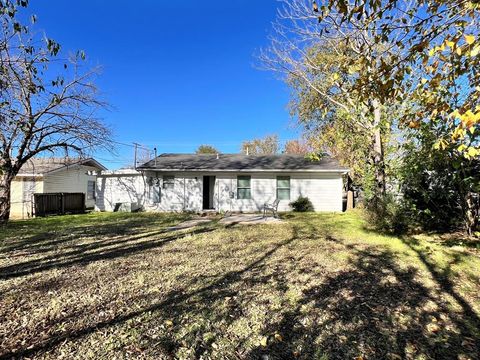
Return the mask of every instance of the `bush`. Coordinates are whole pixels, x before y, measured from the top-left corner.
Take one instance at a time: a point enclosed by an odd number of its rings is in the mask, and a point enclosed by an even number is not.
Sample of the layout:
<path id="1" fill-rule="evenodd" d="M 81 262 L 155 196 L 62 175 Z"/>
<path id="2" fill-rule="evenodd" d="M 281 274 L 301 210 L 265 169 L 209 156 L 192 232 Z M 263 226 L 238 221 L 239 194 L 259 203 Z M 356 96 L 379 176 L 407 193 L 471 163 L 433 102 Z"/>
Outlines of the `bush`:
<path id="1" fill-rule="evenodd" d="M 414 224 L 409 216 L 410 211 L 409 210 L 406 203 L 402 200 L 397 199 L 393 194 L 387 194 L 382 198 L 374 199 L 366 204 L 366 214 L 368 223 L 378 230 L 385 231 L 390 233 L 401 234 L 406 233 Z"/>
<path id="2" fill-rule="evenodd" d="M 301 197 L 301 196 L 296 200 L 294 201 L 289 204 L 293 209 L 293 211 L 298 212 L 310 212 L 314 211 L 314 207 L 308 197 Z"/>

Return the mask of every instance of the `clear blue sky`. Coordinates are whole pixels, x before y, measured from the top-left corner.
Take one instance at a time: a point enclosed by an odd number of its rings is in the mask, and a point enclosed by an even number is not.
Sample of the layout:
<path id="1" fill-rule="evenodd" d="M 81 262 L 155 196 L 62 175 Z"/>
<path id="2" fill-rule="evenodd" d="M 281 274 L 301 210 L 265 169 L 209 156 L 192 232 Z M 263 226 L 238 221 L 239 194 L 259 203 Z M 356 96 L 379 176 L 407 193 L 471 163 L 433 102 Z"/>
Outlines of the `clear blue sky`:
<path id="1" fill-rule="evenodd" d="M 221 152 L 238 152 L 242 140 L 277 133 L 283 140 L 297 137 L 299 132 L 294 129 L 287 108 L 289 96 L 287 87 L 271 73 L 257 70 L 254 66 L 256 62 L 254 54 L 268 44 L 267 37 L 279 3 L 275 0 L 236 0 L 224 1 L 162 0 L 112 1 L 88 0 L 76 1 L 54 0 L 45 1 L 31 0 L 29 10 L 38 16 L 36 29 L 45 31 L 47 35 L 61 43 L 64 50 L 84 49 L 91 64 L 102 64 L 103 72 L 98 84 L 105 97 L 114 109 L 104 115 L 105 119 L 114 129 L 115 139 L 123 143 L 139 142 L 152 148 L 156 146 L 159 152 L 193 152 L 200 143 L 214 144 Z M 103 153 L 97 155 L 109 168 L 117 168 L 133 159 L 132 147 L 118 145 L 118 157 Z"/>

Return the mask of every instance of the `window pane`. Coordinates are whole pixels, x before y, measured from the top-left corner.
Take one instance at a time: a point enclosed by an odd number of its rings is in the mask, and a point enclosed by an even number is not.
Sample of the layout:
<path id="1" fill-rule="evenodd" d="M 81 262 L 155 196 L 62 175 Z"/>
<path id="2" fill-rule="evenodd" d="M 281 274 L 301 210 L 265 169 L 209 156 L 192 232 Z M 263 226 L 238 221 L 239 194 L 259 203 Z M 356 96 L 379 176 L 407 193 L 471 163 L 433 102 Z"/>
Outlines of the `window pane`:
<path id="1" fill-rule="evenodd" d="M 249 188 L 250 186 L 251 177 L 249 176 L 239 176 L 237 180 L 237 186 L 240 188 Z"/>
<path id="2" fill-rule="evenodd" d="M 88 181 L 87 186 L 87 199 L 90 200 L 94 200 L 95 198 L 95 182 L 93 181 Z"/>
<path id="3" fill-rule="evenodd" d="M 277 199 L 280 200 L 290 200 L 290 189 L 277 189 Z"/>
<path id="4" fill-rule="evenodd" d="M 175 180 L 174 176 L 169 175 L 165 175 L 164 177 L 163 175 L 163 188 L 166 189 L 172 189 L 174 188 L 174 184 Z"/>
<path id="5" fill-rule="evenodd" d="M 153 185 L 155 186 L 151 186 L 150 191 L 151 189 L 151 199 L 153 203 L 160 203 L 161 196 L 160 195 L 160 190 L 159 186 Z"/>
<path id="6" fill-rule="evenodd" d="M 277 177 L 277 187 L 280 188 L 290 188 L 290 177 Z"/>
<path id="7" fill-rule="evenodd" d="M 238 191 L 238 199 L 251 199 L 251 189 L 247 188 L 239 188 Z"/>

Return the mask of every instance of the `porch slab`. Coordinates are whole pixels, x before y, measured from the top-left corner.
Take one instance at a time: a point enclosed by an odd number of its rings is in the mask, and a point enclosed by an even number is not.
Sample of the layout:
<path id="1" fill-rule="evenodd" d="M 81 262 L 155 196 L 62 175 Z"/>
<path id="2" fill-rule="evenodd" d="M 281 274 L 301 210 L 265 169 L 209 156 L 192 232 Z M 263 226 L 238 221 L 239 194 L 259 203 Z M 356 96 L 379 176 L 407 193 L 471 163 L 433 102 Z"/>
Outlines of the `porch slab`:
<path id="1" fill-rule="evenodd" d="M 282 223 L 283 220 L 270 216 L 264 217 L 260 214 L 235 214 L 223 218 L 218 222 L 225 225 L 240 224 L 257 224 Z"/>

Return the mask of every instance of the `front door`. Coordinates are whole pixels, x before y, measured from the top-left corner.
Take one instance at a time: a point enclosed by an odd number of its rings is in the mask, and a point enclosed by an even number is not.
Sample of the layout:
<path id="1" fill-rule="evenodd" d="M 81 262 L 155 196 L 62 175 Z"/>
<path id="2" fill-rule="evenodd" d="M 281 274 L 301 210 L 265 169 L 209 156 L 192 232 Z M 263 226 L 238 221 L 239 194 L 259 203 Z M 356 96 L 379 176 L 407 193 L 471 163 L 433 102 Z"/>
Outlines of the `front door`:
<path id="1" fill-rule="evenodd" d="M 203 176 L 203 209 L 206 210 L 210 210 L 214 209 L 213 199 L 214 199 L 215 176 Z"/>

